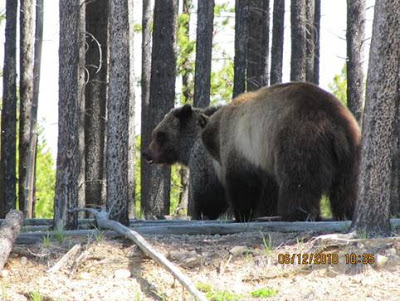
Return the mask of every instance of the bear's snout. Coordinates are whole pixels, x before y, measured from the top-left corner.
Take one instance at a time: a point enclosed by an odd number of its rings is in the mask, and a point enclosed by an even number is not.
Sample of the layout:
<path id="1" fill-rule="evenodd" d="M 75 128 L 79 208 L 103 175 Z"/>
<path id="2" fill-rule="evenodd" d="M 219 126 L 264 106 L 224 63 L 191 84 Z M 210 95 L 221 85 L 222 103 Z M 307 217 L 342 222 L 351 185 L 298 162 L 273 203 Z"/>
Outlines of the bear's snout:
<path id="1" fill-rule="evenodd" d="M 153 163 L 153 159 L 151 155 L 149 150 L 144 150 L 142 153 L 143 158 L 147 161 L 147 163 L 151 164 Z"/>

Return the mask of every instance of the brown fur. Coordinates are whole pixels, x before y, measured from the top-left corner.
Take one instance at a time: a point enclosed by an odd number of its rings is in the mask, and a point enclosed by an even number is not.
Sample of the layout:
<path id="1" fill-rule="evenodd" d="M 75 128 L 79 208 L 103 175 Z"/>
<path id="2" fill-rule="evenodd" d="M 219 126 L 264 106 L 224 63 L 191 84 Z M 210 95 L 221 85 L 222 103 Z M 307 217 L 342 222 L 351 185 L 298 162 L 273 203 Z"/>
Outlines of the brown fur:
<path id="1" fill-rule="evenodd" d="M 198 117 L 202 114 L 209 116 L 213 114 L 218 108 L 212 107 L 203 109 L 193 108 L 189 105 L 186 105 L 181 108 L 171 110 L 157 126 L 152 133 L 152 138 L 150 144 L 143 153 L 144 158 L 150 163 L 171 164 L 178 163 L 188 166 L 190 171 L 189 188 L 189 213 L 193 219 L 215 219 L 227 211 L 228 205 L 225 198 L 224 189 L 218 178 L 219 164 L 210 157 L 200 140 L 201 129 L 198 124 Z"/>
<path id="2" fill-rule="evenodd" d="M 284 220 L 302 220 L 309 219 L 316 220 L 320 218 L 320 200 L 323 193 L 329 196 L 334 218 L 339 219 L 351 218 L 356 197 L 356 191 L 360 137 L 359 127 L 349 110 L 333 95 L 312 84 L 306 83 L 287 83 L 257 90 L 257 91 L 240 95 L 230 104 L 223 107 L 210 117 L 200 116 L 199 123 L 203 128 L 202 141 L 212 157 L 220 163 L 222 168 L 222 179 L 237 220 L 246 220 L 251 218 L 260 205 L 266 206 L 272 212 L 277 209 Z"/>

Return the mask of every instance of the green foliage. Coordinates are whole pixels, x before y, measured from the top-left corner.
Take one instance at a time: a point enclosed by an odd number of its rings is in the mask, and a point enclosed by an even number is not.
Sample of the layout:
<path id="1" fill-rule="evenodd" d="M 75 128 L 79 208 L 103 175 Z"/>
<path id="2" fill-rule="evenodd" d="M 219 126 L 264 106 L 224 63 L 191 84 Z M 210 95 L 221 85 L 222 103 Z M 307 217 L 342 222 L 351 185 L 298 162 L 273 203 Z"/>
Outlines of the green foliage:
<path id="1" fill-rule="evenodd" d="M 136 152 L 135 157 L 136 155 L 135 162 L 135 208 L 136 210 L 135 215 L 138 219 L 141 215 L 140 207 L 141 201 L 141 155 L 140 157 L 141 151 L 141 137 L 142 136 L 138 135 L 135 138 L 135 146 Z"/>
<path id="2" fill-rule="evenodd" d="M 343 104 L 347 106 L 347 72 L 346 65 L 344 65 L 340 74 L 335 75 L 332 83 L 328 84 L 329 88 L 336 97 L 341 100 Z"/>
<path id="3" fill-rule="evenodd" d="M 175 212 L 179 204 L 180 199 L 180 195 L 182 191 L 181 178 L 179 173 L 179 169 L 182 168 L 178 165 L 173 165 L 171 168 L 171 182 L 170 203 L 170 213 L 171 213 Z"/>
<path id="4" fill-rule="evenodd" d="M 181 13 L 178 18 L 178 25 L 177 40 L 178 44 L 177 67 L 177 75 L 186 76 L 193 78 L 195 63 L 194 59 L 195 49 L 195 41 L 190 39 L 188 28 L 190 20 L 190 14 L 186 13 Z M 189 79 L 189 86 L 182 86 L 182 92 L 180 95 L 179 104 L 183 104 L 188 102 L 191 103 L 194 99 L 186 99 L 185 95 L 194 95 L 194 81 Z"/>
<path id="5" fill-rule="evenodd" d="M 266 288 L 262 288 L 251 292 L 251 296 L 257 298 L 263 298 L 272 297 L 277 295 L 278 291 L 267 287 Z"/>
<path id="6" fill-rule="evenodd" d="M 330 205 L 329 198 L 325 196 L 323 196 L 323 198 L 321 200 L 321 216 L 325 218 L 333 217 L 332 216 L 332 214 Z"/>
<path id="7" fill-rule="evenodd" d="M 40 139 L 37 147 L 36 176 L 35 197 L 36 195 L 35 214 L 36 218 L 53 218 L 53 208 L 55 193 L 56 171 L 54 166 L 54 162 L 51 154 L 48 148 L 47 143 L 45 139 Z"/>
<path id="8" fill-rule="evenodd" d="M 213 105 L 227 103 L 232 99 L 233 87 L 234 65 L 233 60 L 224 60 L 221 68 L 217 71 L 211 71 L 211 104 Z"/>

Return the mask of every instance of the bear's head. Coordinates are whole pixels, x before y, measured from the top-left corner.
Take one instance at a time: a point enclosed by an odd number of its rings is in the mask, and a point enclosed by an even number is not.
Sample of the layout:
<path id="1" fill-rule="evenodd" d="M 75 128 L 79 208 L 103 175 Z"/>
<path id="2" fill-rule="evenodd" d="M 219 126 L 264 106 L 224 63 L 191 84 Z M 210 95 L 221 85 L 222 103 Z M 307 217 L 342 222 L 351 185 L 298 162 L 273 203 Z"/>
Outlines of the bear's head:
<path id="1" fill-rule="evenodd" d="M 194 108 L 190 105 L 187 104 L 180 108 L 172 109 L 156 127 L 152 132 L 150 144 L 143 152 L 143 156 L 147 161 L 149 163 L 162 163 L 170 165 L 178 162 L 187 165 L 193 145 L 201 133 L 201 128 L 198 122 L 198 118 L 202 114 L 209 116 L 215 112 L 218 108 L 211 107 L 204 109 Z"/>

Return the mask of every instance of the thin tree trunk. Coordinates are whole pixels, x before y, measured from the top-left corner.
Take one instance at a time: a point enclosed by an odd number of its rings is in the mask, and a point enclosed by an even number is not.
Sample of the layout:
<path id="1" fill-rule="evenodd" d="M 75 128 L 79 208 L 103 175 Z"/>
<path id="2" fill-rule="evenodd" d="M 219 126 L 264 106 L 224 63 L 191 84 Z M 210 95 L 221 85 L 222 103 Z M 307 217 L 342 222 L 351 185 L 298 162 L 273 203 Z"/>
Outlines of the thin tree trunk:
<path id="1" fill-rule="evenodd" d="M 315 0 L 314 21 L 314 52 L 314 67 L 313 82 L 318 85 L 319 84 L 320 62 L 320 30 L 321 8 L 321 0 Z"/>
<path id="2" fill-rule="evenodd" d="M 142 32 L 142 59 L 141 82 L 141 99 L 142 103 L 141 120 L 141 148 L 146 147 L 150 142 L 151 131 L 152 131 L 149 114 L 150 98 L 150 89 L 151 67 L 151 51 L 153 16 L 153 12 L 154 4 L 153 0 L 144 0 L 143 3 Z M 146 192 L 147 186 L 150 181 L 152 166 L 146 163 L 146 161 L 141 154 L 141 208 L 144 206 L 142 203 L 148 201 L 150 193 Z"/>
<path id="3" fill-rule="evenodd" d="M 107 83 L 108 67 L 107 63 L 108 53 L 108 0 L 101 0 L 93 2 L 88 2 L 86 9 L 86 42 L 88 46 L 86 53 L 86 66 L 88 74 L 88 82 L 85 88 L 85 159 L 86 163 L 85 168 L 85 192 L 86 204 L 104 206 L 106 203 L 102 190 L 105 183 L 104 173 L 105 141 L 105 126 L 107 95 Z"/>
<path id="4" fill-rule="evenodd" d="M 366 0 L 347 0 L 347 35 L 346 33 L 347 48 L 347 103 L 350 110 L 353 113 L 360 125 L 362 121 L 362 114 L 364 90 L 363 62 L 364 58 L 364 44 L 365 32 L 366 10 Z"/>
<path id="5" fill-rule="evenodd" d="M 240 94 L 246 92 L 246 73 L 247 51 L 247 36 L 248 32 L 247 28 L 248 8 L 248 0 L 236 0 L 235 11 L 235 44 L 234 67 L 234 77 L 233 98 Z"/>
<path id="6" fill-rule="evenodd" d="M 215 6 L 214 0 L 204 1 L 199 0 L 198 3 L 198 7 L 196 48 L 195 71 L 194 101 L 194 106 L 203 108 L 209 106 L 210 102 L 210 91 L 211 87 L 210 83 L 211 77 L 212 41 L 213 35 L 214 6 Z"/>
<path id="7" fill-rule="evenodd" d="M 54 213 L 54 223 L 57 228 L 76 228 L 77 224 L 77 213 L 68 213 L 68 210 L 78 206 L 78 189 L 79 173 L 80 169 L 79 164 L 79 116 L 79 107 L 81 96 L 81 73 L 79 69 L 80 48 L 81 12 L 81 2 L 78 0 L 60 0 L 59 4 L 60 14 L 60 30 L 59 57 L 59 109 L 58 126 L 59 130 L 58 135 L 57 170 L 56 177 L 56 191 Z"/>
<path id="8" fill-rule="evenodd" d="M 16 121 L 17 100 L 16 93 L 16 44 L 17 10 L 18 2 L 15 0 L 6 0 L 6 16 L 5 33 L 4 56 L 3 79 L 3 92 L 1 122 L 1 151 L 0 174 L 0 217 L 4 217 L 10 210 L 16 207 Z"/>
<path id="9" fill-rule="evenodd" d="M 176 66 L 175 51 L 176 18 L 177 6 L 177 0 L 155 0 L 154 23 L 151 71 L 149 110 L 147 116 L 149 122 L 149 126 L 152 130 L 165 115 L 174 106 L 175 90 L 175 70 Z M 143 215 L 147 218 L 169 214 L 170 200 L 170 167 L 157 165 L 152 167 L 144 177 L 146 181 L 142 187 L 142 198 L 141 203 Z"/>
<path id="10" fill-rule="evenodd" d="M 86 37 L 86 3 L 82 3 L 80 7 L 79 39 L 78 44 L 79 42 L 79 78 L 78 89 L 79 93 L 78 104 L 78 146 L 79 150 L 78 163 L 79 168 L 78 173 L 78 198 L 77 203 L 79 208 L 83 208 L 86 206 L 85 197 L 85 167 L 86 163 L 85 156 L 85 88 L 86 80 L 85 82 L 86 75 L 85 71 Z M 78 214 L 78 218 L 84 218 L 85 216 L 83 212 Z"/>
<path id="11" fill-rule="evenodd" d="M 284 22 L 285 4 L 285 0 L 274 0 L 273 17 L 272 39 L 271 54 L 271 64 L 270 81 L 271 85 L 283 82 L 282 81 L 283 56 L 284 34 Z"/>
<path id="12" fill-rule="evenodd" d="M 269 52 L 269 24 L 270 20 L 269 15 L 269 0 L 248 0 L 249 9 L 248 14 L 248 22 L 247 27 L 248 31 L 247 50 L 247 74 L 246 78 L 247 82 L 247 90 L 250 91 L 257 89 L 268 84 L 269 75 L 268 74 L 269 66 L 268 68 Z"/>
<path id="13" fill-rule="evenodd" d="M 36 10 L 35 33 L 34 53 L 33 72 L 33 95 L 31 109 L 30 138 L 29 145 L 29 151 L 28 166 L 32 167 L 30 171 L 27 175 L 25 198 L 32 207 L 32 217 L 34 217 L 35 208 L 35 189 L 36 175 L 37 141 L 38 136 L 37 129 L 37 118 L 38 112 L 39 90 L 40 86 L 41 64 L 42 53 L 43 33 L 43 0 L 36 0 Z"/>
<path id="14" fill-rule="evenodd" d="M 20 0 L 20 83 L 19 87 L 20 95 L 19 128 L 19 172 L 18 176 L 19 184 L 18 196 L 19 204 L 19 210 L 23 212 L 26 217 L 31 218 L 32 216 L 32 204 L 29 204 L 26 195 L 26 189 L 25 185 L 26 181 L 26 174 L 29 163 L 29 146 L 30 136 L 31 114 L 31 109 L 33 94 L 33 57 L 34 53 L 33 32 L 34 24 L 33 11 L 34 5 L 33 0 Z"/>
<path id="15" fill-rule="evenodd" d="M 305 81 L 306 79 L 306 16 L 306 0 L 291 0 L 291 66 L 290 81 Z"/>
<path id="16" fill-rule="evenodd" d="M 371 236 L 382 235 L 389 235 L 391 230 L 390 221 L 390 204 L 392 165 L 396 139 L 394 140 L 396 111 L 399 104 L 399 77 L 400 55 L 400 15 L 398 11 L 400 0 L 389 1 L 384 0 L 376 2 L 375 7 L 372 38 L 370 51 L 366 98 L 366 108 L 363 123 L 362 157 L 359 188 L 355 214 L 352 225 L 352 230 L 357 230 L 358 233 L 365 233 Z"/>
<path id="17" fill-rule="evenodd" d="M 135 124 L 135 95 L 134 52 L 134 30 L 133 26 L 129 26 L 129 61 L 130 68 L 129 79 L 130 86 L 129 91 L 129 129 L 128 133 L 129 137 L 128 145 L 128 198 L 129 218 L 134 218 L 136 214 L 135 211 L 136 211 L 135 186 L 136 181 L 135 172 L 136 153 Z M 128 16 L 129 20 L 134 20 L 134 0 L 128 0 Z"/>
<path id="18" fill-rule="evenodd" d="M 182 67 L 183 71 L 182 76 L 182 92 L 183 98 L 185 103 L 193 103 L 193 92 L 192 88 L 190 84 L 191 82 L 191 78 L 193 71 L 190 56 L 191 53 L 185 49 L 180 50 L 186 52 L 184 60 L 182 63 Z M 185 19 L 184 30 L 185 39 L 189 42 L 190 38 L 189 34 L 190 28 L 190 9 L 192 4 L 192 0 L 183 0 L 182 14 L 187 15 L 187 19 Z"/>
<path id="19" fill-rule="evenodd" d="M 128 189 L 128 169 L 129 125 L 130 69 L 129 38 L 129 24 L 128 1 L 109 0 L 109 5 L 110 13 L 109 17 L 110 27 L 110 51 L 109 82 L 107 114 L 107 207 L 110 214 L 110 218 L 125 224 L 129 223 L 128 214 L 128 204 L 129 200 Z"/>
<path id="20" fill-rule="evenodd" d="M 315 10 L 315 0 L 306 0 L 306 81 L 313 82 L 314 76 L 314 71 L 315 41 L 314 18 Z"/>

